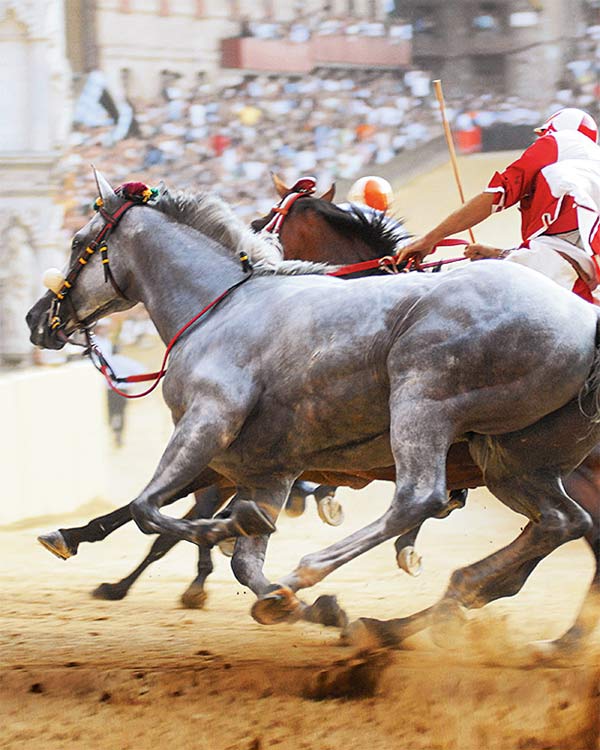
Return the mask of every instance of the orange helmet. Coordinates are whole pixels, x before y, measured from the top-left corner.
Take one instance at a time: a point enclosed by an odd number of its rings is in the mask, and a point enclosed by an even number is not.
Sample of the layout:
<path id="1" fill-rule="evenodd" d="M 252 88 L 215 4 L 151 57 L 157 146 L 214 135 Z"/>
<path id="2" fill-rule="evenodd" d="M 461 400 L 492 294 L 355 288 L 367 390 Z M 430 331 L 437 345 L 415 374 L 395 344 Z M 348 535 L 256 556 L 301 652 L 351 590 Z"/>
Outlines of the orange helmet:
<path id="1" fill-rule="evenodd" d="M 597 142 L 598 134 L 598 128 L 593 118 L 581 109 L 573 108 L 564 108 L 555 113 L 548 118 L 545 123 L 533 131 L 538 135 L 545 135 L 546 133 L 555 132 L 562 130 L 576 130 L 589 137 L 592 141 Z"/>
<path id="2" fill-rule="evenodd" d="M 382 211 L 386 211 L 390 206 L 393 200 L 393 193 L 392 188 L 389 182 L 381 177 L 373 176 L 367 176 L 359 179 L 353 184 L 348 193 L 347 198 L 349 202 L 367 206 Z"/>

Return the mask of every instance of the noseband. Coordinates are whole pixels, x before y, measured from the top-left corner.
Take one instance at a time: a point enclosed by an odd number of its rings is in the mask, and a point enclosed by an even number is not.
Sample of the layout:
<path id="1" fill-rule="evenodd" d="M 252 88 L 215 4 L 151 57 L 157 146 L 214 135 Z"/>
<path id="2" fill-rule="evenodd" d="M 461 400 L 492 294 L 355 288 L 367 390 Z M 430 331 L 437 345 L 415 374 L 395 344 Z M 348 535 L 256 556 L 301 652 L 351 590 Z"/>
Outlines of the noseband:
<path id="1" fill-rule="evenodd" d="M 104 273 L 104 282 L 110 282 L 116 294 L 126 301 L 130 301 L 116 281 L 110 267 L 108 253 L 108 238 L 118 225 L 125 214 L 132 206 L 144 204 L 154 195 L 154 191 L 141 183 L 125 183 L 114 192 L 126 198 L 125 202 L 111 214 L 104 207 L 102 198 L 97 198 L 94 204 L 94 209 L 104 218 L 104 224 L 96 236 L 73 263 L 69 270 L 61 288 L 56 292 L 48 314 L 48 325 L 53 332 L 57 333 L 63 324 L 60 314 L 61 305 L 66 300 L 70 302 L 71 312 L 80 329 L 87 330 L 86 321 L 79 321 L 76 311 L 69 294 L 79 275 L 90 259 L 96 252 L 100 252 Z"/>
<path id="2" fill-rule="evenodd" d="M 312 177 L 303 177 L 297 181 L 291 189 L 289 193 L 285 196 L 271 209 L 274 215 L 264 227 L 262 231 L 276 235 L 280 234 L 283 223 L 293 204 L 299 199 L 303 197 L 308 197 L 315 193 L 316 185 L 316 180 Z"/>

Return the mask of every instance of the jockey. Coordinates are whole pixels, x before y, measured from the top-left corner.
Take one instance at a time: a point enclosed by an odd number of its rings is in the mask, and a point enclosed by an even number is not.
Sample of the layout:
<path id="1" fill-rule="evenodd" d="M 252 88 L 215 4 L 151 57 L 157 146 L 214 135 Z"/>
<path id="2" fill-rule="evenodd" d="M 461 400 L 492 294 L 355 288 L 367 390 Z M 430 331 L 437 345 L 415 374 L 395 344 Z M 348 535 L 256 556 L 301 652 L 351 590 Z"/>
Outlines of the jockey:
<path id="1" fill-rule="evenodd" d="M 413 256 L 420 260 L 432 251 L 441 239 L 474 226 L 495 212 L 503 210 L 518 203 L 521 214 L 522 244 L 516 249 L 503 249 L 476 244 L 467 245 L 464 255 L 472 260 L 487 258 L 505 258 L 537 270 L 590 302 L 595 301 L 592 293 L 598 286 L 600 279 L 598 220 L 600 215 L 600 148 L 597 144 L 598 128 L 592 117 L 580 109 L 566 108 L 555 113 L 534 131 L 539 137 L 521 156 L 502 171 L 495 173 L 484 191 L 467 202 L 428 233 L 405 246 L 398 255 L 402 260 Z M 600 300 L 600 287 L 597 293 Z"/>

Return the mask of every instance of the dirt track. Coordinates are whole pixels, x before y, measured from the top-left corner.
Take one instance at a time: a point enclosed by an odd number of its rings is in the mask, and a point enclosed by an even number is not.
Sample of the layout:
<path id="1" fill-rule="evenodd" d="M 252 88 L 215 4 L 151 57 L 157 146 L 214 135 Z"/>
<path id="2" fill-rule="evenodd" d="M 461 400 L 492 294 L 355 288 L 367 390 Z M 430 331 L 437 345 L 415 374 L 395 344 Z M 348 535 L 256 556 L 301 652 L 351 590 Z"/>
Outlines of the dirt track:
<path id="1" fill-rule="evenodd" d="M 247 615 L 252 597 L 233 581 L 226 559 L 218 555 L 207 611 L 188 611 L 178 608 L 177 598 L 191 578 L 194 562 L 192 545 L 181 545 L 155 566 L 122 603 L 92 600 L 87 592 L 101 580 L 114 580 L 124 574 L 147 544 L 135 529 L 121 531 L 102 544 L 85 547 L 77 558 L 62 563 L 34 544 L 37 528 L 2 532 L 3 558 L 9 562 L 2 572 L 0 714 L 4 716 L 0 747 L 21 748 L 46 747 L 138 748 L 161 742 L 209 748 L 373 748 L 454 749 L 593 748 L 600 724 L 598 682 L 600 643 L 569 665 L 531 668 L 519 651 L 530 639 L 555 637 L 569 624 L 591 575 L 591 557 L 581 542 L 565 546 L 539 567 L 519 597 L 492 605 L 469 623 L 460 644 L 442 651 L 423 637 L 416 651 L 393 653 L 372 699 L 310 701 L 321 683 L 328 683 L 350 673 L 351 681 L 370 679 L 371 670 L 352 660 L 352 650 L 337 646 L 337 635 L 312 624 L 261 628 Z M 433 602 L 445 587 L 450 570 L 496 548 L 518 531 L 520 522 L 482 491 L 475 492 L 467 508 L 443 522 L 429 522 L 420 545 L 427 566 L 421 578 L 411 579 L 396 569 L 390 544 L 347 566 L 306 596 L 308 600 L 323 592 L 337 592 L 351 616 L 396 617 Z M 274 576 L 291 567 L 303 552 L 337 538 L 341 532 L 321 525 L 312 506 L 302 519 L 282 519 L 266 569 Z M 344 492 L 348 530 L 376 514 L 387 501 L 388 487 L 382 484 L 360 493 Z"/>
<path id="2" fill-rule="evenodd" d="M 337 644 L 337 634 L 311 625 L 260 627 L 249 618 L 251 595 L 234 582 L 226 559 L 216 554 L 216 570 L 209 583 L 210 598 L 205 612 L 179 609 L 178 598 L 193 576 L 194 549 L 184 543 L 151 569 L 123 603 L 90 599 L 88 592 L 102 580 L 117 580 L 132 568 L 149 544 L 134 528 L 123 530 L 102 544 L 84 547 L 76 559 L 61 563 L 35 544 L 36 534 L 59 525 L 76 524 L 109 506 L 100 504 L 71 519 L 46 518 L 26 527 L 1 530 L 3 607 L 0 612 L 0 747 L 15 749 L 192 747 L 223 750 L 367 748 L 371 750 L 596 750 L 600 725 L 599 678 L 600 631 L 590 649 L 567 665 L 534 666 L 522 652 L 527 641 L 556 637 L 570 624 L 591 577 L 592 559 L 582 542 L 570 543 L 541 564 L 517 598 L 499 602 L 474 615 L 460 638 L 441 650 L 425 637 L 414 644 L 419 650 L 399 652 L 365 664 Z M 423 576 L 414 580 L 397 570 L 391 543 L 367 554 L 304 595 L 310 601 L 320 593 L 337 593 L 350 616 L 399 617 L 431 604 L 443 592 L 451 571 L 500 547 L 516 535 L 524 520 L 504 509 L 483 490 L 471 494 L 467 508 L 444 521 L 428 523 L 418 545 L 426 560 Z M 389 498 L 390 487 L 380 484 L 358 493 L 340 491 L 348 520 L 341 530 L 322 526 L 312 506 L 301 520 L 282 519 L 271 546 L 266 571 L 274 578 L 290 569 L 303 553 L 331 542 L 382 512 Z M 131 406 L 126 448 L 114 457 L 112 499 L 121 502 L 132 497 L 150 473 L 170 431 L 157 397 Z M 429 225 L 432 202 L 443 212 L 457 200 L 447 171 L 438 170 L 400 191 L 399 213 L 412 218 L 411 231 Z M 322 685 L 339 682 L 338 691 L 345 692 L 344 677 L 352 684 L 369 682 L 375 673 L 382 673 L 374 696 L 357 700 L 311 700 Z M 488 174 L 508 161 L 504 155 L 463 164 L 464 191 L 470 196 L 482 186 Z M 508 245 L 514 237 L 515 215 L 495 217 L 477 239 Z M 68 493 L 68 479 L 58 476 L 48 481 L 62 481 Z M 152 369 L 158 360 L 152 353 L 147 362 Z"/>

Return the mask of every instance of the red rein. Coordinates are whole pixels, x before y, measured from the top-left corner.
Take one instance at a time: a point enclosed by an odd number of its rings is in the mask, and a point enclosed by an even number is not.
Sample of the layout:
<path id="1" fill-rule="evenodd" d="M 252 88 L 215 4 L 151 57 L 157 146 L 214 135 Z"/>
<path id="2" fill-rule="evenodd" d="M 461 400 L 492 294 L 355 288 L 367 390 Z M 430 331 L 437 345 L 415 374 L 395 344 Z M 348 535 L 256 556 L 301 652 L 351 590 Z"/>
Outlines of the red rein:
<path id="1" fill-rule="evenodd" d="M 171 350 L 182 335 L 195 323 L 235 289 L 251 278 L 251 273 L 241 281 L 226 290 L 204 308 L 181 328 L 177 331 L 168 344 L 164 354 L 160 370 L 155 372 L 139 375 L 134 375 L 117 379 L 117 383 L 136 383 L 154 380 L 151 386 L 141 393 L 135 394 L 128 394 L 117 387 L 114 383 L 107 364 L 101 364 L 98 368 L 105 378 L 110 388 L 115 392 L 127 399 L 135 399 L 143 397 L 149 394 L 155 389 L 166 372 L 166 366 Z M 385 257 L 346 266 L 326 275 L 339 277 L 379 267 L 397 268 L 393 255 Z M 415 269 L 425 269 L 465 260 L 464 256 L 423 264 L 415 265 Z M 457 239 L 444 239 L 435 247 L 467 245 L 468 241 Z M 105 361 L 103 357 L 99 355 L 100 363 Z M 97 355 L 98 347 L 92 347 Z"/>

